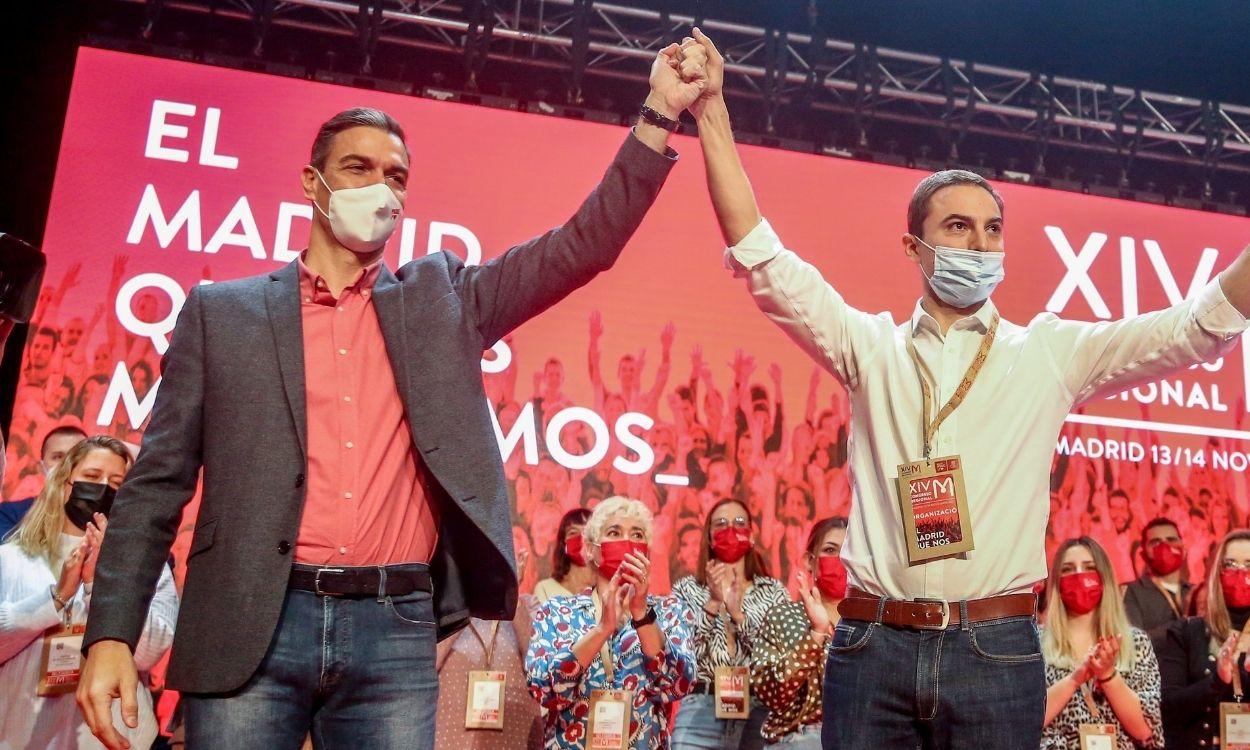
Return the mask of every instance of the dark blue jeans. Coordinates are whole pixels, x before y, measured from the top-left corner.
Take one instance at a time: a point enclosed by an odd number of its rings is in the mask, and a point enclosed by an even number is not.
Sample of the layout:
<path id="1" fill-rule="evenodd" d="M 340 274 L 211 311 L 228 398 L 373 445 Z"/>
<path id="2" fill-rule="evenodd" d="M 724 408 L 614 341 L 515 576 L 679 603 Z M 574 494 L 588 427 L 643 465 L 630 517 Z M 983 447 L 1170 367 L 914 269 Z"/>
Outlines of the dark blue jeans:
<path id="1" fill-rule="evenodd" d="M 315 748 L 330 750 L 433 749 L 438 683 L 435 667 L 435 628 L 431 595 L 421 591 L 402 597 L 353 599 L 318 596 L 310 592 L 289 590 L 271 647 L 254 676 L 238 691 L 222 695 L 184 694 L 187 750 L 298 750 L 310 731 Z"/>
<path id="2" fill-rule="evenodd" d="M 1040 744 L 1045 713 L 1046 689 L 1038 629 L 1032 617 L 1014 617 L 933 631 L 901 629 L 877 623 L 843 619 L 835 629 L 826 666 L 823 696 L 824 719 L 822 741 L 825 750 L 925 749 L 1036 750 Z"/>

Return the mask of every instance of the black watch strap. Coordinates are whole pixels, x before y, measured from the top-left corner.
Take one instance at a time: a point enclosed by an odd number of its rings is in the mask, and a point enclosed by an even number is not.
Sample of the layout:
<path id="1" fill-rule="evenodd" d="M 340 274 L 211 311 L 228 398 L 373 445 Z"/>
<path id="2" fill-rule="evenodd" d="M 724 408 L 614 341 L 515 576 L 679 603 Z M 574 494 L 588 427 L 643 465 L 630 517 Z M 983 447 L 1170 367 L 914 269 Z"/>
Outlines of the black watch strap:
<path id="1" fill-rule="evenodd" d="M 676 133 L 680 131 L 682 125 L 679 121 L 671 119 L 644 104 L 641 108 L 639 115 L 641 119 L 650 124 L 668 131 L 672 133 Z"/>
<path id="2" fill-rule="evenodd" d="M 650 606 L 642 618 L 635 620 L 631 618 L 631 624 L 635 630 L 639 629 L 642 627 L 655 623 L 657 619 L 657 613 L 654 606 Z"/>

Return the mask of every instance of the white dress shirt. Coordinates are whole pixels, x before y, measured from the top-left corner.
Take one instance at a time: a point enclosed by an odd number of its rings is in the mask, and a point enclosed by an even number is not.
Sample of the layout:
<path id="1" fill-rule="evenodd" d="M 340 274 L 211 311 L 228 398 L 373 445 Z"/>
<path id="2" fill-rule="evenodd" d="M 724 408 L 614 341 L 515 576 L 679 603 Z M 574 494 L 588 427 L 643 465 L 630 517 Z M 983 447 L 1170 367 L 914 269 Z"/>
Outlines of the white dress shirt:
<path id="1" fill-rule="evenodd" d="M 762 222 L 724 255 L 727 266 L 743 279 L 759 308 L 847 389 L 851 402 L 850 457 L 854 497 L 842 556 L 850 583 L 870 593 L 898 599 L 930 598 L 954 601 L 1025 591 L 1047 575 L 1044 542 L 1049 510 L 1049 474 L 1058 435 L 1068 413 L 1076 405 L 1114 393 L 1227 352 L 1248 324 L 1246 318 L 1228 302 L 1217 278 L 1193 298 L 1168 309 L 1120 321 L 1092 323 L 1062 320 L 1050 313 L 1039 314 L 1026 327 L 1002 320 L 987 360 L 965 400 L 938 428 L 932 456 L 961 455 L 975 550 L 965 556 L 909 566 L 895 479 L 898 465 L 923 458 L 921 386 L 906 343 L 910 336 L 933 382 L 935 410 L 947 402 L 965 374 L 997 309 L 991 301 L 951 326 L 946 335 L 918 303 L 911 319 L 897 324 L 889 313 L 870 314 L 851 308 L 815 268 L 784 247 L 766 220 Z"/>
<path id="2" fill-rule="evenodd" d="M 57 580 L 45 559 L 30 557 L 13 541 L 0 545 L 0 750 L 37 747 L 52 750 L 79 750 L 104 748 L 92 735 L 77 707 L 74 693 L 43 697 L 36 694 L 42 657 L 44 631 L 63 622 L 51 598 L 50 587 Z M 137 669 L 144 673 L 156 665 L 172 643 L 179 602 L 172 577 L 167 566 L 162 571 L 134 657 Z M 149 747 L 158 733 L 150 693 L 141 680 L 137 693 L 140 724 L 134 729 L 127 728 L 120 719 L 120 700 L 113 701 L 114 725 L 136 750 Z M 90 605 L 90 592 L 84 584 L 69 602 L 72 625 L 86 622 Z M 82 538 L 62 534 L 62 559 L 81 542 Z"/>

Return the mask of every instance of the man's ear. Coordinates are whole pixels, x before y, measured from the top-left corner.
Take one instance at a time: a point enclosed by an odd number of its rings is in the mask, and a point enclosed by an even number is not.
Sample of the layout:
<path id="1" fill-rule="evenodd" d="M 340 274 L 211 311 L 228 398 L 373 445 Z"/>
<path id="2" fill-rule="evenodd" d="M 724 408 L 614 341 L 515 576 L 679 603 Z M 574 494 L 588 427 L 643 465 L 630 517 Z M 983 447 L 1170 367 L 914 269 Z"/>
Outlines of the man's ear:
<path id="1" fill-rule="evenodd" d="M 302 168 L 300 178 L 301 184 L 305 198 L 311 201 L 316 201 L 318 197 L 317 194 L 321 181 L 316 170 L 311 165 L 307 165 Z"/>
<path id="2" fill-rule="evenodd" d="M 901 242 L 906 256 L 915 264 L 920 265 L 921 260 L 919 244 L 915 237 L 910 233 L 904 233 L 901 238 Z"/>

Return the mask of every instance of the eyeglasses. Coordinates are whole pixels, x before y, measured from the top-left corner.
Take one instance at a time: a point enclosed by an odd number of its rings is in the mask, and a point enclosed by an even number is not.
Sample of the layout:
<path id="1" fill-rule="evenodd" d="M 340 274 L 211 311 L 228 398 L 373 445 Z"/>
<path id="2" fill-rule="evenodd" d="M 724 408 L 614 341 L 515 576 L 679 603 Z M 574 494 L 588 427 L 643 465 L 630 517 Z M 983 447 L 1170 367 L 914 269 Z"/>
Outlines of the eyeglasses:
<path id="1" fill-rule="evenodd" d="M 1227 560 L 1227 559 L 1222 562 L 1222 568 L 1227 570 L 1250 571 L 1250 561 L 1243 561 Z"/>
<path id="2" fill-rule="evenodd" d="M 723 518 L 715 519 L 712 523 L 713 530 L 721 530 L 727 528 L 731 525 L 736 529 L 746 529 L 750 527 L 750 520 L 745 517 L 739 516 L 733 519 Z"/>

